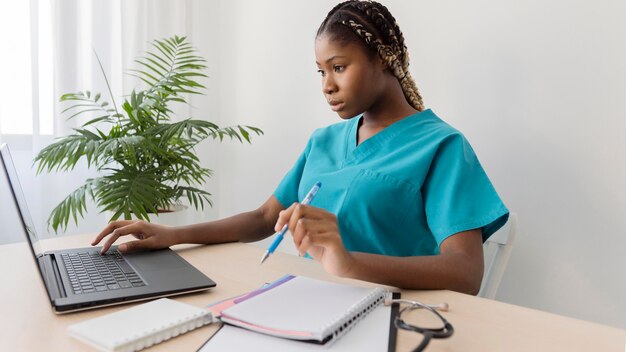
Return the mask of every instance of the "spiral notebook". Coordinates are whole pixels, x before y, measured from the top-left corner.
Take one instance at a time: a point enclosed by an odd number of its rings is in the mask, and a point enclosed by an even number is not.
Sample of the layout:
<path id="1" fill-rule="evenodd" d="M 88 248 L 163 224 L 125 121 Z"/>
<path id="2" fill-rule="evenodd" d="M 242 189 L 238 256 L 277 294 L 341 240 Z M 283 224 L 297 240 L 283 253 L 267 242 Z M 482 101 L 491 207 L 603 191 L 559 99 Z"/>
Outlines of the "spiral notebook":
<path id="1" fill-rule="evenodd" d="M 396 328 L 394 324 L 394 318 L 397 314 L 398 309 L 397 305 L 391 306 L 382 305 L 374 309 L 343 337 L 331 345 L 324 345 L 276 337 L 225 324 L 199 348 L 198 352 L 248 351 L 261 352 L 276 352 L 280 351 L 299 352 L 378 352 L 385 351 L 396 352 Z"/>
<path id="2" fill-rule="evenodd" d="M 362 287 L 323 281 L 301 276 L 288 275 L 267 286 L 235 299 L 232 305 L 222 310 L 220 318 L 223 322 L 250 330 L 278 337 L 296 340 L 302 340 L 324 344 L 338 339 L 346 333 L 372 310 L 382 303 L 388 291 L 380 287 Z"/>
<path id="3" fill-rule="evenodd" d="M 157 300 L 142 304 L 113 313 L 81 322 L 68 327 L 70 335 L 102 351 L 137 351 L 169 339 L 212 322 L 212 315 L 207 309 L 198 307 L 166 298 L 162 298 Z"/>

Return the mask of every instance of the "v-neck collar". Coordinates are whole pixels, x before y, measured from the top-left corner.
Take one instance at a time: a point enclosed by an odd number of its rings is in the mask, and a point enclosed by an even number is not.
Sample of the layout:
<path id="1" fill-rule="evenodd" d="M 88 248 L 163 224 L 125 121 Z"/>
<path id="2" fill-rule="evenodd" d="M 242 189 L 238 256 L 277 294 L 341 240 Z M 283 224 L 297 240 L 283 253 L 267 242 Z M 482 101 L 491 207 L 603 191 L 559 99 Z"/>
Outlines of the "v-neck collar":
<path id="1" fill-rule="evenodd" d="M 404 130 L 404 126 L 411 123 L 416 118 L 426 112 L 430 112 L 430 108 L 421 112 L 415 113 L 395 122 L 367 139 L 357 146 L 358 130 L 360 123 L 363 118 L 362 114 L 352 119 L 350 128 L 346 137 L 346 152 L 345 159 L 343 164 L 346 165 L 362 159 L 379 149 L 388 141 Z"/>

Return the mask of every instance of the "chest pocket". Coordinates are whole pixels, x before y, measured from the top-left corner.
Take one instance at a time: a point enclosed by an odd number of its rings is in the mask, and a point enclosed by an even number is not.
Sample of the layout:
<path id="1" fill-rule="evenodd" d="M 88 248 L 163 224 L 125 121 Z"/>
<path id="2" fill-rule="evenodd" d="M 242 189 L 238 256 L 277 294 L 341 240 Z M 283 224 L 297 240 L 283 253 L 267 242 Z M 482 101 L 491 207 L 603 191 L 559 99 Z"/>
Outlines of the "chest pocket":
<path id="1" fill-rule="evenodd" d="M 371 170 L 365 169 L 359 172 L 350 185 L 339 214 L 343 242 L 348 250 L 393 255 L 402 255 L 402 247 L 416 230 L 419 212 L 423 212 L 423 204 L 420 200 L 421 194 L 418 188 L 406 182 L 399 180 L 394 177 Z"/>

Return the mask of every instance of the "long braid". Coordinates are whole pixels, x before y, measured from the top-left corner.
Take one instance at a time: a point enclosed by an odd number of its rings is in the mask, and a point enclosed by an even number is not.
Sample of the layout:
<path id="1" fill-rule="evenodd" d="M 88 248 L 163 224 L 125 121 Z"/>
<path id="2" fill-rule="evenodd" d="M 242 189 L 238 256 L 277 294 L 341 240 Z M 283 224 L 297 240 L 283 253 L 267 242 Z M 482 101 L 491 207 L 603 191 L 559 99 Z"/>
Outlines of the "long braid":
<path id="1" fill-rule="evenodd" d="M 394 17 L 384 5 L 377 3 L 382 17 L 390 19 L 393 24 L 393 28 L 388 29 L 388 33 L 397 41 L 397 48 L 400 53 L 401 65 L 404 74 L 401 76 L 396 75 L 400 81 L 403 90 L 407 99 L 413 107 L 420 111 L 424 110 L 423 101 L 415 81 L 412 77 L 408 69 L 409 63 L 409 55 L 407 47 L 406 48 L 404 37 Z"/>
<path id="2" fill-rule="evenodd" d="M 350 0 L 339 4 L 330 11 L 317 32 L 318 36 L 331 28 L 335 23 L 346 27 L 363 40 L 384 62 L 399 81 L 406 99 L 418 111 L 424 111 L 423 101 L 414 80 L 408 71 L 409 61 L 408 49 L 404 43 L 404 38 L 395 19 L 384 5 L 373 1 L 366 1 Z"/>

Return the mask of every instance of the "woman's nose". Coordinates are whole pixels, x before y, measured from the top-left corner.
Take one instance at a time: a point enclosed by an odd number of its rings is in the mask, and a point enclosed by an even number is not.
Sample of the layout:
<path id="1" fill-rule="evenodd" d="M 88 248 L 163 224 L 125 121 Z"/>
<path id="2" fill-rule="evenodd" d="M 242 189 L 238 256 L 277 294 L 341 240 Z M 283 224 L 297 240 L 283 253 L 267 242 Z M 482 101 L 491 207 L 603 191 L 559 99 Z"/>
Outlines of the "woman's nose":
<path id="1" fill-rule="evenodd" d="M 322 88 L 324 93 L 328 95 L 335 93 L 337 90 L 336 84 L 330 75 L 328 75 L 323 79 Z"/>

